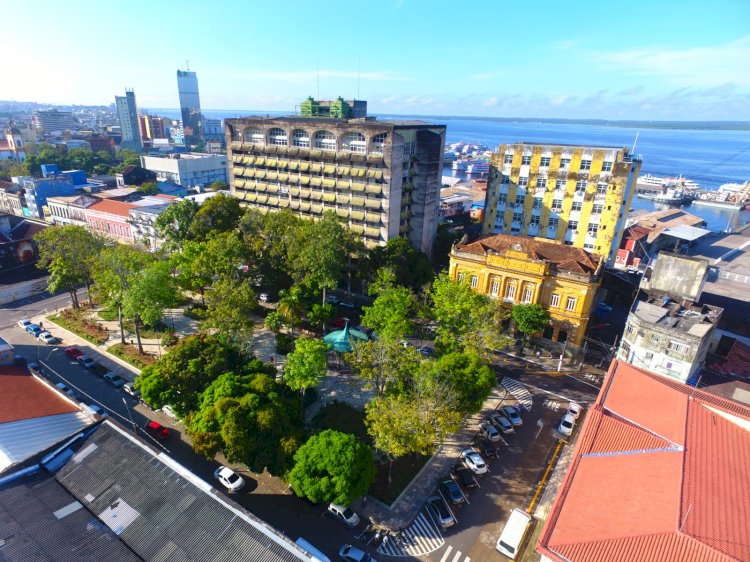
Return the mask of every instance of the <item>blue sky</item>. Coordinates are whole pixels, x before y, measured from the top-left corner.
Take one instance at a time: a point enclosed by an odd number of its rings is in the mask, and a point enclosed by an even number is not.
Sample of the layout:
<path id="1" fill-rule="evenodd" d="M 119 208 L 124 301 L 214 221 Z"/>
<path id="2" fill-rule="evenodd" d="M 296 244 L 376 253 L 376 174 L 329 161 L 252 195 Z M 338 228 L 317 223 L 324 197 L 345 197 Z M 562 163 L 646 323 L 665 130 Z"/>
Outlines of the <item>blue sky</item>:
<path id="1" fill-rule="evenodd" d="M 289 111 L 308 95 L 317 96 L 319 74 L 321 98 L 357 96 L 357 65 L 360 69 L 360 94 L 374 113 L 628 119 L 749 120 L 750 111 L 750 0 L 583 2 L 489 0 L 485 2 L 390 0 L 247 1 L 133 0 L 126 2 L 79 0 L 73 2 L 0 0 L 4 24 L 0 39 L 0 99 L 66 104 L 108 104 L 127 87 L 135 88 L 139 108 L 178 107 L 175 71 L 188 63 L 198 74 L 203 109 L 257 109 Z"/>

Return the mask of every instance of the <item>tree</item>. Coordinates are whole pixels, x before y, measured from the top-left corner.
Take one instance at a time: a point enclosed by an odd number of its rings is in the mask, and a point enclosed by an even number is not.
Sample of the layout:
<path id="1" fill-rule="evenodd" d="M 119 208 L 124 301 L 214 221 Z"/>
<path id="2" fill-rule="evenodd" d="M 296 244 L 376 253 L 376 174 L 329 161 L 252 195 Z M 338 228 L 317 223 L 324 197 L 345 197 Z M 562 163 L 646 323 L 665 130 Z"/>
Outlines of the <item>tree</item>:
<path id="1" fill-rule="evenodd" d="M 307 389 L 318 386 L 327 375 L 327 353 L 329 346 L 323 340 L 306 338 L 298 338 L 295 343 L 294 351 L 287 355 L 287 360 L 284 372 L 284 382 L 292 391 L 301 391 L 300 410 L 304 408 L 304 397 Z"/>
<path id="2" fill-rule="evenodd" d="M 484 402 L 489 395 L 496 382 L 495 376 L 491 368 L 485 364 L 477 353 L 470 351 L 445 354 L 435 361 L 424 362 L 420 382 L 425 388 L 421 389 L 420 393 L 445 401 L 445 406 L 458 411 L 463 415 L 473 414 L 480 411 Z"/>
<path id="3" fill-rule="evenodd" d="M 450 259 L 449 256 L 454 243 L 460 240 L 463 235 L 453 231 L 451 226 L 446 224 L 442 224 L 438 226 L 432 252 L 433 262 L 436 266 L 443 267 L 448 267 Z"/>
<path id="4" fill-rule="evenodd" d="M 137 188 L 137 192 L 143 195 L 155 195 L 161 193 L 161 191 L 157 186 L 156 182 L 151 181 L 145 182 Z"/>
<path id="5" fill-rule="evenodd" d="M 189 232 L 192 238 L 200 241 L 205 240 L 213 233 L 228 232 L 237 228 L 239 221 L 243 214 L 243 211 L 237 199 L 220 193 L 206 201 L 195 214 Z"/>
<path id="6" fill-rule="evenodd" d="M 121 162 L 120 168 L 123 169 L 129 166 L 140 166 L 140 154 L 132 149 L 122 149 L 118 152 L 117 156 Z"/>
<path id="7" fill-rule="evenodd" d="M 290 273 L 291 269 L 288 260 L 291 254 L 290 247 L 297 234 L 298 230 L 303 227 L 303 220 L 295 216 L 287 209 L 265 215 L 254 209 L 248 208 L 243 216 L 239 226 L 245 245 L 249 253 L 248 263 L 252 269 L 252 275 L 261 278 L 263 285 L 281 290 L 290 288 L 293 283 Z"/>
<path id="8" fill-rule="evenodd" d="M 213 191 L 213 192 L 226 190 L 228 188 L 228 184 L 223 181 L 219 180 L 213 182 L 208 186 L 207 191 Z"/>
<path id="9" fill-rule="evenodd" d="M 290 327 L 292 333 L 295 327 L 302 319 L 305 313 L 304 297 L 302 287 L 297 285 L 286 291 L 281 291 L 279 300 L 276 309 L 278 313 Z"/>
<path id="10" fill-rule="evenodd" d="M 124 296 L 122 304 L 122 312 L 124 316 L 133 320 L 139 354 L 143 353 L 143 349 L 140 335 L 140 325 L 153 326 L 162 318 L 164 309 L 176 305 L 177 299 L 169 264 L 165 262 L 154 262 L 136 273 L 129 278 L 130 284 Z"/>
<path id="11" fill-rule="evenodd" d="M 12 176 L 21 176 L 27 174 L 26 168 L 20 163 L 12 159 L 0 159 L 0 179 L 7 181 L 11 181 Z"/>
<path id="12" fill-rule="evenodd" d="M 257 297 L 253 288 L 249 282 L 232 278 L 226 275 L 221 275 L 213 284 L 212 290 L 208 292 L 205 326 L 211 328 L 234 339 L 245 340 L 249 337 L 254 327 L 252 316 L 257 307 Z"/>
<path id="13" fill-rule="evenodd" d="M 405 393 L 413 374 L 417 370 L 422 358 L 418 351 L 411 346 L 404 348 L 399 340 L 390 340 L 382 338 L 365 342 L 357 342 L 353 347 L 352 352 L 346 355 L 345 359 L 355 373 L 362 379 L 367 381 L 367 385 L 373 388 L 377 396 L 387 394 L 400 394 Z"/>
<path id="14" fill-rule="evenodd" d="M 67 155 L 71 168 L 83 170 L 90 174 L 93 170 L 94 166 L 98 163 L 96 155 L 89 149 L 85 148 L 68 149 Z"/>
<path id="15" fill-rule="evenodd" d="M 308 315 L 309 322 L 314 326 L 319 326 L 321 329 L 326 323 L 330 322 L 333 317 L 335 310 L 332 304 L 328 303 L 314 303 Z"/>
<path id="16" fill-rule="evenodd" d="M 69 291 L 73 308 L 79 308 L 77 292 L 78 287 L 83 284 L 90 287 L 95 261 L 103 245 L 103 240 L 78 225 L 64 225 L 59 227 L 50 227 L 36 234 L 34 238 L 37 244 L 39 256 L 36 267 L 49 270 L 48 292 L 55 293 L 63 289 Z"/>
<path id="17" fill-rule="evenodd" d="M 385 246 L 379 246 L 371 251 L 369 260 L 372 268 L 377 271 L 382 268 L 389 268 L 395 274 L 395 283 L 408 288 L 414 292 L 418 292 L 425 284 L 434 280 L 435 274 L 427 255 L 413 248 L 405 237 L 397 237 L 389 240 Z"/>
<path id="18" fill-rule="evenodd" d="M 67 170 L 71 168 L 70 161 L 67 155 L 50 144 L 45 142 L 34 144 L 27 145 L 27 154 L 24 160 L 23 164 L 27 171 L 28 175 L 41 176 L 41 165 L 51 164 L 56 165 L 62 170 Z"/>
<path id="19" fill-rule="evenodd" d="M 375 478 L 376 470 L 370 448 L 357 440 L 354 435 L 328 429 L 310 438 L 294 455 L 294 466 L 288 476 L 291 485 L 298 496 L 305 497 L 314 503 L 329 502 L 348 505 L 356 498 L 366 493 Z"/>
<path id="20" fill-rule="evenodd" d="M 264 321 L 264 326 L 272 332 L 278 334 L 283 325 L 283 320 L 277 311 L 274 310 L 268 313 Z"/>
<path id="21" fill-rule="evenodd" d="M 414 307 L 414 296 L 407 287 L 397 287 L 383 288 L 371 306 L 363 308 L 362 324 L 376 331 L 379 338 L 393 341 L 402 339 L 413 330 L 413 323 L 411 319 L 411 314 Z"/>
<path id="22" fill-rule="evenodd" d="M 550 317 L 546 310 L 540 304 L 519 304 L 513 306 L 511 310 L 511 316 L 517 328 L 523 334 L 525 342 L 531 336 L 544 330 L 549 323 Z"/>
<path id="23" fill-rule="evenodd" d="M 123 303 L 130 286 L 130 279 L 135 273 L 140 271 L 153 261 L 153 257 L 149 254 L 128 246 L 117 244 L 103 250 L 98 257 L 93 271 L 94 291 L 109 308 L 117 308 L 121 342 L 125 343 L 123 323 Z"/>
<path id="24" fill-rule="evenodd" d="M 183 243 L 189 239 L 189 234 L 191 225 L 200 206 L 195 201 L 187 199 L 168 206 L 166 210 L 158 216 L 155 223 L 161 237 L 165 239 L 165 247 L 172 250 L 181 248 Z"/>

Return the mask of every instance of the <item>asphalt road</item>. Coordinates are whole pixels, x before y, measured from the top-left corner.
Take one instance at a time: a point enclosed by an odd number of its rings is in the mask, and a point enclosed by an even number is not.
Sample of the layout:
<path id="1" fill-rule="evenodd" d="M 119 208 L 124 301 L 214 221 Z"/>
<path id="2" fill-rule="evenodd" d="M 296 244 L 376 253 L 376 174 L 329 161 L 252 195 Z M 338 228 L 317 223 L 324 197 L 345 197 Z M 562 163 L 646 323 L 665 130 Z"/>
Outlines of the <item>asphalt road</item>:
<path id="1" fill-rule="evenodd" d="M 551 377 L 526 371 L 522 362 L 512 360 L 495 367 L 499 378 L 510 376 L 526 385 L 534 399 L 533 411 L 524 415 L 524 425 L 500 447 L 500 459 L 488 462 L 490 473 L 477 477 L 480 487 L 467 490 L 468 503 L 454 510 L 458 524 L 443 532 L 445 544 L 419 559 L 443 562 L 495 561 L 504 558 L 493 548 L 510 510 L 516 507 L 527 508 L 555 442 L 552 432 L 568 402 L 574 400 L 586 404 L 592 402 L 598 391 L 597 379 L 581 374 Z M 69 295 L 41 296 L 0 307 L 0 335 L 31 361 L 39 359 L 46 376 L 55 383 L 62 381 L 78 393 L 84 403 L 96 403 L 107 409 L 111 417 L 126 427 L 138 429 L 152 419 L 171 429 L 172 435 L 163 445 L 138 430 L 139 434 L 209 482 L 213 482 L 213 472 L 217 464 L 193 452 L 180 424 L 160 412 L 154 412 L 66 357 L 62 349 L 71 343 L 63 341 L 59 346 L 47 346 L 17 327 L 17 320 L 45 313 L 69 304 Z M 364 522 L 353 530 L 326 516 L 324 506 L 314 506 L 279 489 L 280 481 L 275 480 L 276 489 L 267 485 L 258 487 L 253 475 L 243 474 L 248 482 L 244 490 L 233 496 L 234 500 L 293 539 L 303 536 L 334 560 L 339 547 L 348 542 L 367 549 L 356 537 L 363 531 Z M 96 345 L 77 345 L 84 352 L 97 359 Z M 368 550 L 380 561 L 394 559 Z M 418 560 L 407 556 L 399 560 Z"/>

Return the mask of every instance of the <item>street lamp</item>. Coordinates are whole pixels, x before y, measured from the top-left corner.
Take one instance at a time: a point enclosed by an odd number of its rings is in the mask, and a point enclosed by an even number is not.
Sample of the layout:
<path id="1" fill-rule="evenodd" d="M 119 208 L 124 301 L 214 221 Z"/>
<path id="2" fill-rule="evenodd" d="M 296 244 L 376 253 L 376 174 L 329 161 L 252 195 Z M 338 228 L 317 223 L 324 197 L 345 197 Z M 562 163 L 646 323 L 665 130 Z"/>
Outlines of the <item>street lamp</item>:
<path id="1" fill-rule="evenodd" d="M 37 344 L 37 363 L 40 363 L 40 349 L 41 345 Z M 56 351 L 60 348 L 56 347 L 49 352 L 49 353 L 45 359 L 46 362 L 54 351 Z"/>

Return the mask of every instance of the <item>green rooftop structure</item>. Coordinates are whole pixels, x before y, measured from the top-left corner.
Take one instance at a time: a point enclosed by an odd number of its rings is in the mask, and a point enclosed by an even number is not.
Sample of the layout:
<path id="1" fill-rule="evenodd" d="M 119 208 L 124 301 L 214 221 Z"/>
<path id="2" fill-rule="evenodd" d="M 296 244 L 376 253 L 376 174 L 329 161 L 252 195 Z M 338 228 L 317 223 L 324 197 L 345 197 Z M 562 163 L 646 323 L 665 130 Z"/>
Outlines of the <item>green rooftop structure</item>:
<path id="1" fill-rule="evenodd" d="M 363 100 L 345 100 L 341 97 L 331 101 L 323 100 L 316 100 L 311 97 L 309 97 L 300 104 L 300 112 L 302 117 L 317 117 L 346 119 L 355 118 L 363 118 L 367 116 L 367 102 Z"/>

